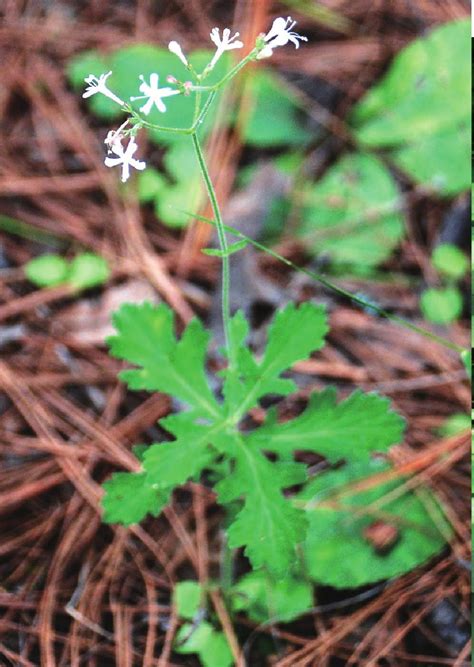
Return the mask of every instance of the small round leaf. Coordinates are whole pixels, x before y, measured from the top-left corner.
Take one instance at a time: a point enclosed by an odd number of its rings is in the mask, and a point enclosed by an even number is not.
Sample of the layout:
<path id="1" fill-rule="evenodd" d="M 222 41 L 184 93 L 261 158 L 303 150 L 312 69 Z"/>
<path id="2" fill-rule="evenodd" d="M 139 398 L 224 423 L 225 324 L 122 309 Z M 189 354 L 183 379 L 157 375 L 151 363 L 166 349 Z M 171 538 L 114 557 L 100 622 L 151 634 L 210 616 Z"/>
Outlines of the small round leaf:
<path id="1" fill-rule="evenodd" d="M 30 261 L 24 266 L 25 275 L 31 282 L 40 287 L 50 287 L 62 284 L 66 282 L 68 274 L 68 265 L 67 261 L 58 255 L 50 254 L 45 254 Z"/>
<path id="2" fill-rule="evenodd" d="M 422 293 L 420 303 L 421 309 L 425 318 L 435 324 L 449 324 L 457 319 L 462 314 L 462 298 L 461 294 L 457 288 L 449 288 L 441 289 L 431 288 Z"/>
<path id="3" fill-rule="evenodd" d="M 70 266 L 68 280 L 71 285 L 77 289 L 85 289 L 101 285 L 107 281 L 110 273 L 109 267 L 105 259 L 93 253 L 84 253 L 75 257 Z"/>

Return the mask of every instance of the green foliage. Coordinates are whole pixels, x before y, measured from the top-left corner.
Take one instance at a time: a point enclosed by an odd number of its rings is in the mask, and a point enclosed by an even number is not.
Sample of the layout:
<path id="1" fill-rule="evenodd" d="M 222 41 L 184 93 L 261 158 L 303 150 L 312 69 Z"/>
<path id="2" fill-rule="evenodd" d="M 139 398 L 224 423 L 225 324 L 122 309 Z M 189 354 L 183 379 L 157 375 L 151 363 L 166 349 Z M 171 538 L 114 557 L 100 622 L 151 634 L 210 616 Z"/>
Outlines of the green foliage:
<path id="1" fill-rule="evenodd" d="M 364 147 L 389 149 L 389 154 L 394 163 L 418 183 L 429 186 L 442 195 L 454 195 L 468 188 L 470 184 L 470 161 L 466 147 L 470 145 L 470 65 L 465 55 L 470 43 L 470 19 L 448 23 L 433 30 L 428 36 L 415 40 L 395 57 L 387 73 L 379 84 L 372 88 L 354 109 L 352 120 L 357 138 Z"/>
<path id="2" fill-rule="evenodd" d="M 459 280 L 465 275 L 469 267 L 469 263 L 467 258 L 463 252 L 456 246 L 451 244 L 441 244 L 434 249 L 432 256 L 432 264 L 437 271 L 448 279 Z"/>
<path id="3" fill-rule="evenodd" d="M 458 319 L 462 313 L 463 305 L 462 295 L 455 283 L 464 276 L 468 268 L 468 261 L 465 255 L 458 247 L 448 244 L 443 244 L 436 247 L 432 256 L 432 264 L 440 275 L 441 280 L 446 286 L 442 288 L 429 288 L 422 293 L 420 300 L 420 307 L 424 317 L 435 324 L 446 325 Z"/>
<path id="4" fill-rule="evenodd" d="M 164 175 L 152 167 L 147 167 L 146 169 L 137 173 L 138 194 L 138 198 L 141 203 L 153 202 L 161 193 L 165 191 L 168 186 L 168 182 Z"/>
<path id="5" fill-rule="evenodd" d="M 230 667 L 233 663 L 233 657 L 226 638 L 222 632 L 216 630 L 211 623 L 198 618 L 201 605 L 206 602 L 203 588 L 195 581 L 181 581 L 174 586 L 173 599 L 179 618 L 195 622 L 195 624 L 185 623 L 179 630 L 175 638 L 174 651 L 181 654 L 197 654 L 203 667 Z"/>
<path id="6" fill-rule="evenodd" d="M 144 303 L 140 305 L 123 305 L 113 319 L 118 334 L 108 340 L 112 355 L 131 362 L 136 367 L 122 372 L 121 376 L 131 389 L 166 392 L 183 402 L 189 409 L 161 420 L 160 425 L 175 439 L 151 445 L 142 455 L 142 473 L 117 473 L 105 484 L 105 520 L 129 524 L 140 520 L 148 512 L 156 514 L 176 487 L 191 479 L 197 480 L 204 470 L 211 471 L 217 482 L 215 488 L 220 503 L 237 508 L 227 530 L 230 547 L 243 547 L 254 568 L 265 568 L 275 579 L 284 576 L 297 560 L 296 547 L 306 538 L 307 514 L 292 502 L 286 490 L 306 480 L 306 466 L 291 459 L 295 450 L 306 449 L 336 460 L 345 457 L 352 461 L 366 461 L 372 452 L 386 450 L 402 436 L 402 420 L 389 409 L 388 401 L 375 395 L 358 392 L 338 405 L 331 390 L 315 396 L 303 415 L 279 427 L 285 438 L 279 439 L 273 413 L 263 426 L 250 432 L 239 430 L 239 424 L 260 399 L 269 394 L 287 395 L 295 389 L 294 381 L 280 375 L 322 346 L 328 328 L 323 307 L 304 303 L 297 307 L 291 303 L 277 313 L 269 329 L 267 346 L 261 358 L 257 359 L 246 343 L 249 326 L 241 312 L 237 313 L 231 323 L 232 362 L 220 373 L 223 381 L 223 401 L 218 401 L 209 387 L 205 365 L 209 336 L 199 321 L 192 320 L 178 340 L 174 333 L 173 313 L 168 306 Z M 133 498 L 128 506 L 126 480 Z M 276 460 L 267 459 L 266 452 L 275 452 Z M 153 491 L 158 496 L 153 503 Z M 222 455 L 226 463 L 223 471 Z"/>
<path id="7" fill-rule="evenodd" d="M 204 597 L 204 593 L 202 588 L 198 582 L 190 580 L 188 581 L 181 581 L 176 584 L 173 591 L 174 603 L 176 607 L 176 611 L 179 617 L 188 620 L 193 620 L 197 614 L 199 610 Z"/>
<path id="8" fill-rule="evenodd" d="M 448 287 L 444 288 L 429 288 L 422 293 L 420 301 L 421 310 L 425 318 L 436 324 L 444 325 L 449 324 L 456 320 L 461 315 L 463 305 L 461 292 L 455 287 Z"/>
<path id="9" fill-rule="evenodd" d="M 252 77 L 248 77 L 246 91 L 247 97 L 246 102 L 249 106 L 245 108 L 246 113 L 242 125 L 242 136 L 243 142 L 249 145 L 266 148 L 279 146 L 300 145 L 310 138 L 311 134 L 301 126 L 297 114 L 299 105 L 295 96 L 281 77 L 271 71 L 260 69 L 252 73 Z"/>
<path id="10" fill-rule="evenodd" d="M 200 321 L 195 319 L 190 323 L 179 341 L 174 337 L 174 312 L 165 304 L 155 306 L 149 303 L 139 305 L 125 304 L 114 314 L 113 321 L 118 334 L 107 340 L 112 355 L 130 362 L 141 368 L 122 372 L 121 377 L 132 390 L 145 389 L 149 391 L 161 391 L 171 394 L 193 407 L 193 417 L 214 418 L 220 414 L 220 408 L 208 385 L 205 370 L 205 358 L 209 337 Z M 178 424 L 180 429 L 186 424 Z"/>
<path id="11" fill-rule="evenodd" d="M 174 227 L 184 226 L 189 223 L 190 217 L 183 210 L 195 211 L 199 209 L 203 203 L 204 191 L 202 179 L 192 143 L 188 137 L 181 137 L 180 140 L 176 140 L 166 153 L 164 157 L 164 164 L 169 176 L 166 182 L 166 186 L 162 188 L 155 198 L 155 211 L 158 218 L 167 225 Z"/>
<path id="12" fill-rule="evenodd" d="M 292 463 L 283 463 L 276 465 L 259 452 L 252 449 L 242 438 L 238 443 L 235 451 L 236 464 L 232 473 L 216 485 L 219 502 L 226 504 L 244 497 L 244 505 L 228 529 L 228 541 L 231 548 L 245 546 L 245 553 L 255 569 L 265 566 L 277 577 L 283 576 L 296 557 L 295 546 L 304 539 L 306 523 L 303 513 L 291 505 L 282 493 L 284 488 L 304 481 L 305 475 L 304 466 Z"/>
<path id="13" fill-rule="evenodd" d="M 75 289 L 80 290 L 104 284 L 109 276 L 109 268 L 105 259 L 93 253 L 81 253 L 69 262 L 60 256 L 53 254 L 46 254 L 29 261 L 24 267 L 25 275 L 31 282 L 40 287 L 49 287 L 68 284 Z"/>
<path id="14" fill-rule="evenodd" d="M 374 452 L 384 452 L 395 442 L 399 442 L 403 436 L 404 421 L 398 414 L 390 410 L 389 400 L 374 393 L 364 393 L 358 390 L 345 400 L 337 404 L 335 388 L 331 388 L 313 394 L 305 411 L 299 416 L 285 423 L 278 423 L 275 410 L 270 411 L 264 425 L 252 434 L 251 441 L 254 446 L 286 456 L 297 450 L 316 451 L 333 463 L 343 458 L 348 462 L 360 462 L 369 459 Z"/>
<path id="15" fill-rule="evenodd" d="M 304 504 L 309 523 L 304 549 L 306 570 L 312 579 L 321 584 L 342 588 L 363 586 L 376 581 L 397 576 L 421 564 L 439 552 L 445 544 L 445 536 L 451 531 L 433 495 L 426 489 L 421 489 L 416 493 L 403 488 L 404 480 L 398 479 L 378 484 L 370 489 L 348 491 L 347 486 L 391 469 L 387 464 L 376 460 L 359 464 L 355 464 L 317 475 L 298 496 L 298 500 Z"/>
<path id="16" fill-rule="evenodd" d="M 471 349 L 466 349 L 461 352 L 460 357 L 469 378 L 471 378 L 472 366 L 472 354 Z"/>
<path id="17" fill-rule="evenodd" d="M 108 523 L 121 523 L 128 525 L 138 523 L 146 513 L 156 516 L 160 513 L 169 500 L 169 496 L 148 483 L 145 473 L 135 474 L 118 472 L 114 474 L 112 479 L 104 483 L 105 494 L 103 499 L 104 521 Z"/>
<path id="18" fill-rule="evenodd" d="M 177 633 L 175 642 L 174 651 L 181 654 L 197 654 L 203 667 L 229 667 L 234 664 L 232 654 L 224 634 L 215 630 L 210 623 L 204 621 L 195 626 L 188 624 L 184 624 Z"/>
<path id="19" fill-rule="evenodd" d="M 31 260 L 25 264 L 24 269 L 25 274 L 29 281 L 39 287 L 51 287 L 66 283 L 69 269 L 68 262 L 59 255 L 51 254 L 46 254 Z"/>
<path id="20" fill-rule="evenodd" d="M 271 619 L 274 622 L 290 622 L 309 610 L 313 605 L 313 587 L 311 583 L 290 575 L 280 579 L 272 579 L 263 571 L 255 571 L 245 575 L 233 586 L 231 591 L 232 609 L 236 612 L 245 612 L 250 619 L 260 623 L 267 622 Z"/>
<path id="21" fill-rule="evenodd" d="M 450 437 L 471 428 L 472 422 L 469 414 L 461 413 L 455 413 L 445 420 L 441 426 L 437 430 L 438 434 L 444 437 Z"/>
<path id="22" fill-rule="evenodd" d="M 68 281 L 75 289 L 85 289 L 97 286 L 106 282 L 110 273 L 108 265 L 105 259 L 93 253 L 84 253 L 76 256 L 71 262 L 69 269 Z"/>
<path id="23" fill-rule="evenodd" d="M 318 183 L 309 185 L 305 188 L 303 218 L 299 232 L 308 246 L 316 253 L 326 252 L 335 263 L 373 267 L 388 258 L 403 234 L 403 218 L 398 211 L 399 193 L 390 173 L 380 160 L 373 156 L 362 154 L 351 154 L 344 157 L 328 170 Z"/>

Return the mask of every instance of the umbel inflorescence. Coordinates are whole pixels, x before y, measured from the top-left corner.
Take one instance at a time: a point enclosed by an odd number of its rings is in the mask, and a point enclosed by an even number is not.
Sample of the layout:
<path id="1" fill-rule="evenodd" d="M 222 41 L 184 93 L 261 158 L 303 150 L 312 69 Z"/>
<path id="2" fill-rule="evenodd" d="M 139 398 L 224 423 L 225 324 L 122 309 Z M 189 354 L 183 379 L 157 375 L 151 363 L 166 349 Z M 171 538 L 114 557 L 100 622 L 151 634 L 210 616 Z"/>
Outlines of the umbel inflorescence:
<path id="1" fill-rule="evenodd" d="M 238 39 L 239 33 L 232 34 L 228 27 L 221 32 L 217 27 L 210 32 L 210 37 L 216 48 L 215 54 L 202 73 L 197 73 L 183 51 L 179 43 L 174 40 L 169 43 L 168 48 L 183 63 L 190 73 L 192 80 L 183 82 L 170 75 L 166 78 L 170 86 L 160 86 L 159 74 L 152 73 L 148 82 L 142 74 L 138 89 L 141 94 L 130 98 L 131 101 L 144 100 L 139 112 L 148 116 L 154 107 L 161 113 L 167 112 L 166 98 L 178 95 L 189 95 L 193 92 L 212 92 L 228 81 L 246 64 L 251 61 L 271 57 L 275 48 L 291 43 L 298 49 L 300 41 L 307 41 L 307 38 L 293 31 L 296 22 L 289 18 L 280 17 L 275 19 L 269 32 L 258 37 L 254 47 L 248 55 L 242 60 L 219 82 L 213 86 L 203 86 L 204 80 L 212 71 L 224 52 L 244 48 L 244 43 Z M 109 98 L 131 116 L 117 129 L 109 131 L 105 140 L 108 154 L 104 162 L 107 167 L 121 166 L 121 181 L 126 182 L 130 175 L 130 168 L 141 170 L 145 169 L 147 163 L 134 157 L 138 147 L 136 137 L 138 130 L 144 127 L 144 123 L 130 105 L 114 93 L 107 85 L 107 80 L 113 72 L 109 71 L 98 76 L 91 74 L 85 80 L 88 85 L 83 95 L 84 99 L 96 94 L 101 94 Z M 209 107 L 204 106 L 199 121 Z M 128 138 L 128 144 L 123 144 Z"/>

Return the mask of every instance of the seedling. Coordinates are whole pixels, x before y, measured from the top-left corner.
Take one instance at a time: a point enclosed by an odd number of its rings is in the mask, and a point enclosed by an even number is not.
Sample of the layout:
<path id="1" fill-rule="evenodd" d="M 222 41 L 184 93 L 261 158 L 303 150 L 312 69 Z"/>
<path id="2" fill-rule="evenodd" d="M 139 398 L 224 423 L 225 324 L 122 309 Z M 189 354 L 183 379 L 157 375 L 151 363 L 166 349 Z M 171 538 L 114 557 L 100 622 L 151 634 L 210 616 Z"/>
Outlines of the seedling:
<path id="1" fill-rule="evenodd" d="M 105 259 L 93 253 L 83 253 L 78 255 L 69 262 L 58 254 L 46 254 L 29 261 L 24 267 L 25 275 L 31 282 L 39 287 L 53 287 L 61 285 L 69 285 L 75 290 L 82 290 L 101 285 L 107 281 L 110 271 Z"/>

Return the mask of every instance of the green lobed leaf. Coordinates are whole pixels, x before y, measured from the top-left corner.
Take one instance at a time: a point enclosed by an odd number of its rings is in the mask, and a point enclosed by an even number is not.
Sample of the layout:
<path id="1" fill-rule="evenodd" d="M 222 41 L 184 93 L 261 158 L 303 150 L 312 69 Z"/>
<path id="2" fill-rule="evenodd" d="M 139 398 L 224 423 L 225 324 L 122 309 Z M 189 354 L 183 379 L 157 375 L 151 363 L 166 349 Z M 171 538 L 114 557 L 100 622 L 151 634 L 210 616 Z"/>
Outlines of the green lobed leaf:
<path id="1" fill-rule="evenodd" d="M 313 587 L 311 583 L 289 575 L 281 579 L 273 579 L 263 571 L 256 571 L 245 575 L 232 587 L 231 593 L 232 609 L 237 612 L 244 611 L 250 619 L 260 623 L 268 622 L 271 618 L 272 622 L 289 622 L 297 618 L 313 607 Z"/>
<path id="2" fill-rule="evenodd" d="M 404 420 L 390 409 L 390 400 L 374 393 L 367 393 L 357 390 L 346 399 L 337 404 L 335 387 L 312 395 L 307 407 L 302 414 L 291 420 L 278 424 L 275 411 L 271 411 L 264 425 L 252 432 L 249 438 L 252 445 L 287 457 L 298 450 L 308 450 L 320 454 L 332 462 L 344 459 L 349 462 L 366 461 L 376 452 L 385 452 L 392 445 L 400 442 L 403 436 Z"/>
<path id="3" fill-rule="evenodd" d="M 405 480 L 396 480 L 362 491 L 354 492 L 335 498 L 334 494 L 343 490 L 349 484 L 390 469 L 388 465 L 377 460 L 366 463 L 353 465 L 317 475 L 298 496 L 298 500 L 304 502 L 309 525 L 304 546 L 306 569 L 311 578 L 318 583 L 339 588 L 357 587 L 398 576 L 422 564 L 439 552 L 445 544 L 444 535 L 452 533 L 433 494 L 424 488 L 420 490 L 420 496 L 413 492 L 404 490 L 400 495 L 392 493 L 400 488 Z M 368 536 L 368 529 L 380 520 L 380 511 L 383 517 L 383 524 L 395 528 L 396 539 L 385 552 L 378 551 Z M 343 503 L 340 508 L 330 507 L 329 502 Z"/>
<path id="4" fill-rule="evenodd" d="M 244 497 L 244 505 L 228 529 L 228 541 L 231 548 L 245 546 L 245 553 L 250 560 L 254 569 L 264 567 L 276 577 L 282 576 L 296 560 L 296 545 L 304 539 L 306 523 L 304 513 L 291 505 L 281 492 L 284 487 L 301 480 L 301 465 L 291 464 L 281 471 L 258 451 L 248 446 L 242 437 L 237 439 L 235 467 L 229 476 L 217 484 L 216 489 L 221 503 L 226 503 Z M 288 469 L 292 467 L 290 476 Z"/>
<path id="5" fill-rule="evenodd" d="M 154 305 L 146 302 L 141 304 L 125 304 L 114 314 L 113 319 L 117 334 L 107 340 L 112 355 L 136 365 L 140 369 L 124 371 L 121 376 L 131 389 L 142 389 L 166 392 L 184 401 L 193 408 L 195 414 L 208 418 L 216 418 L 220 413 L 220 408 L 207 382 L 205 370 L 206 352 L 209 339 L 209 334 L 198 320 L 192 320 L 185 330 L 180 340 L 176 339 L 173 331 L 174 323 L 173 311 L 166 304 Z"/>
<path id="6" fill-rule="evenodd" d="M 173 488 L 184 483 L 202 471 L 212 460 L 216 453 L 209 449 L 212 439 L 212 426 L 196 423 L 192 413 L 180 413 L 161 420 L 160 425 L 177 437 L 175 441 L 153 444 L 143 454 L 143 467 L 147 474 L 147 481 L 161 489 Z"/>
<path id="7" fill-rule="evenodd" d="M 192 411 L 169 416 L 160 421 L 160 426 L 169 431 L 177 440 L 153 444 L 136 452 L 143 466 L 143 473 L 117 473 L 104 484 L 105 494 L 102 503 L 105 513 L 104 520 L 109 523 L 122 523 L 126 525 L 140 521 L 148 513 L 156 516 L 167 503 L 174 488 L 187 482 L 190 478 L 197 477 L 216 458 L 216 451 L 209 447 L 213 439 L 213 427 L 196 423 Z M 225 446 L 224 436 L 220 435 L 220 442 Z"/>
<path id="8" fill-rule="evenodd" d="M 299 233 L 306 245 L 315 253 L 327 253 L 334 262 L 372 267 L 378 265 L 389 257 L 403 235 L 403 217 L 398 211 L 399 192 L 389 171 L 379 159 L 371 155 L 361 153 L 346 155 L 327 171 L 320 181 L 314 184 L 307 186 L 302 220 Z"/>
<path id="9" fill-rule="evenodd" d="M 280 378 L 282 372 L 291 368 L 296 362 L 307 358 L 311 352 L 320 349 L 324 344 L 324 338 L 328 330 L 327 318 L 324 307 L 307 302 L 298 306 L 290 302 L 285 308 L 277 312 L 268 331 L 268 341 L 262 360 L 258 364 L 244 343 L 248 333 L 248 325 L 240 312 L 235 316 L 232 323 L 232 342 L 238 362 L 238 369 L 225 371 L 224 394 L 228 403 L 233 407 L 239 404 L 242 415 L 257 403 L 258 399 L 269 393 L 287 395 L 295 389 L 293 380 Z"/>
<path id="10" fill-rule="evenodd" d="M 115 474 L 103 484 L 105 494 L 102 499 L 103 519 L 106 523 L 119 523 L 125 525 L 131 525 L 139 522 L 149 513 L 156 517 L 169 501 L 169 493 L 160 491 L 148 484 L 144 473 L 134 473 L 120 472 Z"/>

